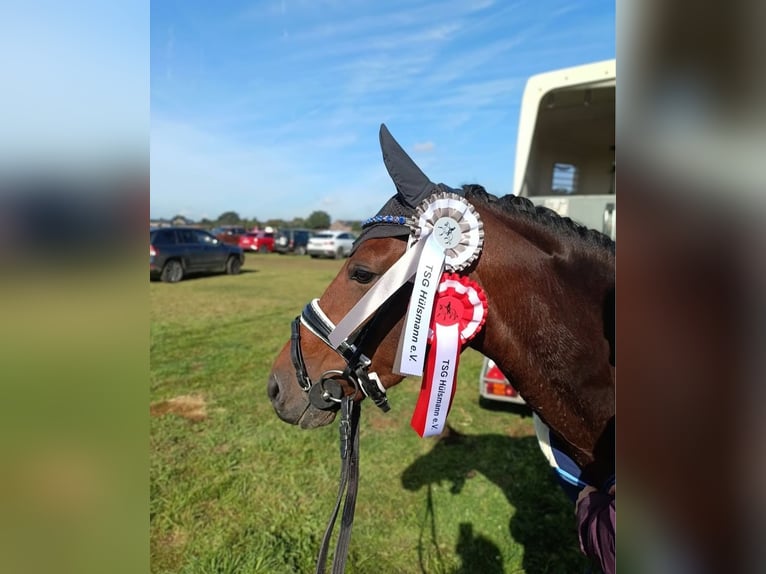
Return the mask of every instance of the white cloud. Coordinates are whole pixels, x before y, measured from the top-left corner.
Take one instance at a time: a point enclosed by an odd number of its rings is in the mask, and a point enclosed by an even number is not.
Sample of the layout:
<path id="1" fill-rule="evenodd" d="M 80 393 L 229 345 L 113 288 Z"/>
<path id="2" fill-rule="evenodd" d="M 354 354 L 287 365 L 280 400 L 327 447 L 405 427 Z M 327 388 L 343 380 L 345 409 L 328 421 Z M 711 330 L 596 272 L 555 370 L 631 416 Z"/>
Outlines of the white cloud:
<path id="1" fill-rule="evenodd" d="M 435 147 L 436 147 L 434 143 L 430 141 L 415 143 L 413 147 L 413 151 L 419 153 L 428 153 L 434 151 Z"/>

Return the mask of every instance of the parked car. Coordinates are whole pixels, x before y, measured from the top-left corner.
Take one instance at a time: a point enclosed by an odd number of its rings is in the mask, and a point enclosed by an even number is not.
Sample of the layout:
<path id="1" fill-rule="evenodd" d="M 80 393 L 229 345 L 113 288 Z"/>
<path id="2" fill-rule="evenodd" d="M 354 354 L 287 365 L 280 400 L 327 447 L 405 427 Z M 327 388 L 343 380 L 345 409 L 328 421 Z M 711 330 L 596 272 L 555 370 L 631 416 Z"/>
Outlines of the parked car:
<path id="1" fill-rule="evenodd" d="M 185 227 L 150 229 L 150 278 L 158 278 L 165 282 L 174 283 L 179 281 L 187 274 L 209 272 L 225 272 L 229 274 L 238 274 L 244 262 L 244 255 L 242 249 L 222 242 L 205 230 Z"/>
<path id="2" fill-rule="evenodd" d="M 259 231 L 257 232 L 248 232 L 240 236 L 239 241 L 239 246 L 246 251 L 255 251 L 263 253 L 274 252 L 275 240 L 274 233 L 266 231 Z"/>
<path id="3" fill-rule="evenodd" d="M 287 253 L 293 253 L 301 255 L 306 254 L 309 239 L 314 235 L 313 231 L 305 229 L 286 229 L 277 233 L 275 240 L 274 250 L 282 254 Z"/>
<path id="4" fill-rule="evenodd" d="M 243 251 L 257 251 L 257 233 L 253 232 L 248 232 L 240 236 L 238 243 L 239 247 L 243 249 Z"/>
<path id="5" fill-rule="evenodd" d="M 341 258 L 349 255 L 356 237 L 355 235 L 349 232 L 337 231 L 322 231 L 317 233 L 307 241 L 307 253 L 313 258 L 324 256 L 324 257 Z"/>
<path id="6" fill-rule="evenodd" d="M 221 226 L 213 229 L 211 232 L 214 236 L 222 242 L 231 245 L 238 246 L 240 237 L 247 232 L 244 227 L 234 226 Z"/>

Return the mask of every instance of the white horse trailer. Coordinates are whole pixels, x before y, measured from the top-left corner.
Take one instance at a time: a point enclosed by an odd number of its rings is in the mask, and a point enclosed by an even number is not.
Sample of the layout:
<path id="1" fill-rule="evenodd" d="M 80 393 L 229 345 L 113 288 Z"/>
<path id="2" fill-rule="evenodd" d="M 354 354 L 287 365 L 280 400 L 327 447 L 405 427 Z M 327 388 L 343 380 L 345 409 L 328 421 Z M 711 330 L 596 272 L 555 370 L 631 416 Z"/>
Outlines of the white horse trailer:
<path id="1" fill-rule="evenodd" d="M 528 79 L 522 99 L 517 138 L 513 193 L 530 199 L 533 203 L 547 207 L 588 227 L 600 231 L 616 240 L 615 139 L 615 113 L 616 61 L 610 60 L 557 70 L 533 76 Z M 523 403 L 522 399 L 495 365 L 485 357 L 480 377 L 480 396 L 484 399 Z"/>

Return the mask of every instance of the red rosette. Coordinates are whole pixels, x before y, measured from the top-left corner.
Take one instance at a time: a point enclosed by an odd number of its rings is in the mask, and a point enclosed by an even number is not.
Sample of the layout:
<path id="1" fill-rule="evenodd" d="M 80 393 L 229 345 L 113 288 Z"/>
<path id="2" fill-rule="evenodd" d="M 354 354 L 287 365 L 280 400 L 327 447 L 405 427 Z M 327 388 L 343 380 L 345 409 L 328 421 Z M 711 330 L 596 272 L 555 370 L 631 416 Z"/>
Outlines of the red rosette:
<path id="1" fill-rule="evenodd" d="M 465 344 L 480 331 L 485 321 L 487 312 L 487 301 L 482 289 L 477 283 L 456 274 L 444 273 L 442 277 L 436 294 L 429 335 L 429 347 L 427 352 L 425 369 L 421 383 L 421 388 L 411 421 L 411 426 L 421 437 L 438 435 L 443 429 L 455 394 L 460 353 Z"/>
<path id="2" fill-rule="evenodd" d="M 459 323 L 461 343 L 465 344 L 479 332 L 485 323 L 488 307 L 486 297 L 483 290 L 478 284 L 467 277 L 452 273 L 444 273 L 438 289 L 434 306 L 432 322 L 437 322 L 445 326 Z M 429 333 L 429 342 L 433 341 L 433 328 Z"/>

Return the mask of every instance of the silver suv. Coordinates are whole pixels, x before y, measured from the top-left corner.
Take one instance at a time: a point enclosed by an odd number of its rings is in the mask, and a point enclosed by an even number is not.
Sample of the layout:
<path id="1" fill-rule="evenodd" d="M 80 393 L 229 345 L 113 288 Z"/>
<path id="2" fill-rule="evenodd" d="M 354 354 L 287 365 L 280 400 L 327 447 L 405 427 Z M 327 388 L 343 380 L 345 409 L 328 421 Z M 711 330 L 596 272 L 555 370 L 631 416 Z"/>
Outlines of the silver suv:
<path id="1" fill-rule="evenodd" d="M 323 257 L 329 257 L 336 258 L 347 257 L 351 252 L 356 236 L 350 232 L 338 231 L 322 231 L 317 233 L 309 239 L 307 246 L 307 252 L 312 258 Z"/>

